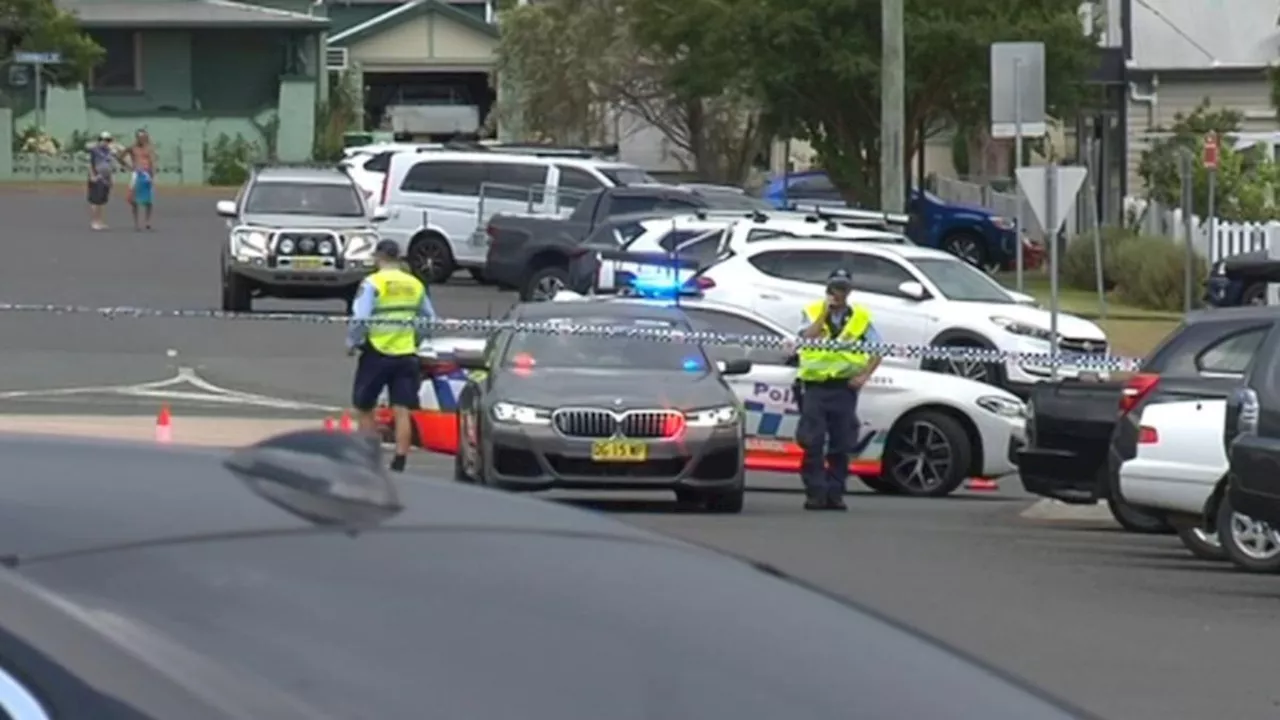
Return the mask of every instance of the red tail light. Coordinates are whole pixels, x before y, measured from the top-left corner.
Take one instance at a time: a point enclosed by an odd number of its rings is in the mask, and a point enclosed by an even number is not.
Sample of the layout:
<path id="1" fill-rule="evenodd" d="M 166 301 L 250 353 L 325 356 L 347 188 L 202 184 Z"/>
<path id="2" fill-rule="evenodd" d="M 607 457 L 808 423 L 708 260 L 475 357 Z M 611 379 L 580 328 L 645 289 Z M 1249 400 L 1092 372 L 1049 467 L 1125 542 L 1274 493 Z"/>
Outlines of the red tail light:
<path id="1" fill-rule="evenodd" d="M 420 364 L 423 375 L 430 377 L 442 377 L 447 376 L 457 371 L 459 367 L 456 363 L 430 358 L 422 358 Z"/>
<path id="2" fill-rule="evenodd" d="M 682 415 L 670 414 L 664 418 L 662 430 L 664 438 L 672 438 L 680 436 L 684 431 L 686 426 L 685 419 Z"/>
<path id="3" fill-rule="evenodd" d="M 1159 380 L 1159 374 L 1139 373 L 1130 378 L 1123 388 L 1119 404 L 1120 415 L 1122 416 L 1132 411 L 1155 387 Z"/>
<path id="4" fill-rule="evenodd" d="M 1139 444 L 1157 444 L 1159 440 L 1158 432 L 1155 428 L 1147 426 L 1141 426 L 1138 441 Z"/>
<path id="5" fill-rule="evenodd" d="M 700 291 L 712 289 L 716 287 L 716 284 L 714 280 L 708 277 L 702 276 L 697 276 L 693 278 L 694 287 Z"/>

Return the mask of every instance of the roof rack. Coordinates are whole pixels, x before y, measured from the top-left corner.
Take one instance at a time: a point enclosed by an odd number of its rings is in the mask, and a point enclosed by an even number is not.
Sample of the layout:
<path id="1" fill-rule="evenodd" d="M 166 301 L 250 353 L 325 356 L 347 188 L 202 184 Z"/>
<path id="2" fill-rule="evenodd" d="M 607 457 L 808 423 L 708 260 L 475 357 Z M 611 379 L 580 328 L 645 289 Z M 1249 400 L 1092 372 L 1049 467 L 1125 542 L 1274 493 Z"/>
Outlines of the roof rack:
<path id="1" fill-rule="evenodd" d="M 595 146 L 566 146 L 530 143 L 509 143 L 496 141 L 452 140 L 443 144 L 443 149 L 471 152 L 489 152 L 525 154 L 543 157 L 562 157 L 587 159 L 605 157 L 617 157 L 621 152 L 618 144 Z"/>
<path id="2" fill-rule="evenodd" d="M 269 162 L 257 162 L 253 164 L 254 171 L 269 169 L 306 169 L 329 170 L 339 169 L 345 171 L 345 166 L 340 163 L 295 162 L 267 161 Z"/>
<path id="3" fill-rule="evenodd" d="M 895 226 L 906 226 L 910 221 L 910 215 L 843 207 L 825 207 L 818 205 L 802 207 L 798 205 L 793 205 L 793 209 L 815 215 L 820 218 L 833 220 L 846 224 L 881 224 Z"/>

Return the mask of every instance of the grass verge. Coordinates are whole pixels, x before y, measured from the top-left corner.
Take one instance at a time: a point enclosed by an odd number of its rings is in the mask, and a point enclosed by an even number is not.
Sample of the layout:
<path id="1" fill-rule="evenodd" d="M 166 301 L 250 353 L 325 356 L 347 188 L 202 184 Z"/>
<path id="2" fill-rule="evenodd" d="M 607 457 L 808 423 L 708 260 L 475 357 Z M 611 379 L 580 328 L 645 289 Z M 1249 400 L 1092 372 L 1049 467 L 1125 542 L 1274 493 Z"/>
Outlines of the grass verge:
<path id="1" fill-rule="evenodd" d="M 1059 287 L 1059 307 L 1062 311 L 1092 320 L 1102 328 L 1108 337 L 1115 355 L 1144 357 L 1181 322 L 1182 313 L 1150 310 L 1115 303 L 1108 299 L 1104 320 L 1096 292 Z M 1025 273 L 1024 278 L 1024 292 L 1035 297 L 1046 309 L 1050 303 L 1050 281 L 1045 273 Z M 1000 274 L 996 279 L 1010 289 L 1016 289 L 1016 279 L 1013 273 Z"/>

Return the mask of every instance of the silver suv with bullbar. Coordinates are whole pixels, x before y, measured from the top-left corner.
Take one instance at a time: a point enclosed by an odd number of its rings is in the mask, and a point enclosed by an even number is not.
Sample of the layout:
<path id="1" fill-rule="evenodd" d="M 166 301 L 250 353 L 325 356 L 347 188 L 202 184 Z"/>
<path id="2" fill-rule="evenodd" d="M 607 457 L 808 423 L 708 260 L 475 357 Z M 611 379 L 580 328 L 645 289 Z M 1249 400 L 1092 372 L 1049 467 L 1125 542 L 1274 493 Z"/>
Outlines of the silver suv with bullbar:
<path id="1" fill-rule="evenodd" d="M 385 210 L 370 208 L 357 184 L 342 169 L 330 167 L 265 166 L 256 168 L 234 200 L 217 202 L 217 213 L 228 220 L 229 236 L 222 255 L 222 309 L 235 312 L 250 312 L 254 298 L 321 299 L 339 298 L 350 304 L 362 279 L 373 270 L 372 252 L 379 238 L 375 225 L 386 218 Z"/>

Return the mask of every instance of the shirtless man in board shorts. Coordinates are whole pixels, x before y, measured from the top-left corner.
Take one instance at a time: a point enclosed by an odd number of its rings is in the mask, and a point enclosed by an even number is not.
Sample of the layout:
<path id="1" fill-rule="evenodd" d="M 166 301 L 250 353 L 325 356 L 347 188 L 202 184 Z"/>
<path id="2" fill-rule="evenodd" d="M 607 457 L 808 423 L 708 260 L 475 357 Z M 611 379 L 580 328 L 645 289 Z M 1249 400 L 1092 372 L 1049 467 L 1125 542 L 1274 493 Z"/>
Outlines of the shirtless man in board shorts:
<path id="1" fill-rule="evenodd" d="M 143 227 L 140 223 L 139 211 L 141 207 L 145 221 L 145 228 L 151 231 L 155 161 L 154 149 L 146 131 L 139 129 L 136 134 L 134 144 L 125 150 L 121 157 L 122 161 L 127 156 L 129 165 L 132 171 L 127 199 L 131 207 L 135 229 L 140 231 Z"/>

